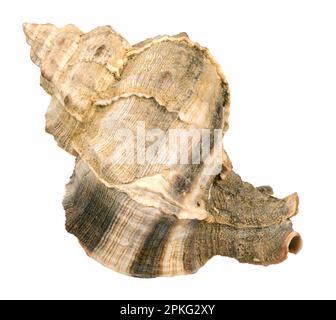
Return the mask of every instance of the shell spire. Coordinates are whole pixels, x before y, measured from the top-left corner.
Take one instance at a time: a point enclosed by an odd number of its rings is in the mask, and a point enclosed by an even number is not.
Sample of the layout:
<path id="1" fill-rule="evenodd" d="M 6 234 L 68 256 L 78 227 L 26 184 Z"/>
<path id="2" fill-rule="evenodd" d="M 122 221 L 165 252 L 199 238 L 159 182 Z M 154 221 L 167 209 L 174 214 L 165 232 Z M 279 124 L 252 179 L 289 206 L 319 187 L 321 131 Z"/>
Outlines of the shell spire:
<path id="1" fill-rule="evenodd" d="M 44 60 L 47 53 L 50 48 L 53 37 L 57 34 L 58 30 L 54 25 L 50 24 L 36 24 L 24 23 L 23 28 L 26 38 L 27 43 L 31 46 L 31 59 L 36 65 L 40 66 L 42 61 Z"/>
<path id="2" fill-rule="evenodd" d="M 46 116 L 46 131 L 53 135 L 58 145 L 76 157 L 75 170 L 67 186 L 63 204 L 66 214 L 66 230 L 76 236 L 88 255 L 104 265 L 124 274 L 139 277 L 171 276 L 195 272 L 214 255 L 228 256 L 244 263 L 266 265 L 283 262 L 289 253 L 297 253 L 302 245 L 301 237 L 293 228 L 290 220 L 298 213 L 299 198 L 296 192 L 280 200 L 273 196 L 273 189 L 268 186 L 255 187 L 244 181 L 234 171 L 229 157 L 223 148 L 223 136 L 228 127 L 230 100 L 229 87 L 221 68 L 207 49 L 191 41 L 185 32 L 172 36 L 165 35 L 148 39 L 132 46 L 110 26 L 99 27 L 85 34 L 72 24 L 59 29 L 51 24 L 24 24 L 23 28 L 31 51 L 31 59 L 41 68 L 41 85 L 52 97 Z"/>

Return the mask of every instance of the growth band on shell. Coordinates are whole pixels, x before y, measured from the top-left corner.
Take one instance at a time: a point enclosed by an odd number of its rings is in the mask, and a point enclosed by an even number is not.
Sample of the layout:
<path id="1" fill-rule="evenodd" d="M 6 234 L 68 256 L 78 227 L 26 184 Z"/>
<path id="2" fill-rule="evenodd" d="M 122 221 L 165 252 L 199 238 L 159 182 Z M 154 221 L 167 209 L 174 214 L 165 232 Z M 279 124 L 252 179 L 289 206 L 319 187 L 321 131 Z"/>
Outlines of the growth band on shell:
<path id="1" fill-rule="evenodd" d="M 287 258 L 288 252 L 297 253 L 302 245 L 300 235 L 292 229 L 290 218 L 298 213 L 298 197 L 295 193 L 283 199 L 274 198 L 269 186 L 255 187 L 245 182 L 233 171 L 231 161 L 222 147 L 222 135 L 227 130 L 230 98 L 228 85 L 220 67 L 207 49 L 191 41 L 184 32 L 175 36 L 158 36 L 132 46 L 109 26 L 99 27 L 85 34 L 72 24 L 59 29 L 51 24 L 24 24 L 24 31 L 31 50 L 31 60 L 41 68 L 41 85 L 52 97 L 46 116 L 46 131 L 53 135 L 58 145 L 76 158 L 75 170 L 67 186 L 63 203 L 66 214 L 66 229 L 77 237 L 87 254 L 106 266 L 125 274 L 140 277 L 152 277 L 194 273 L 214 255 L 230 256 L 241 262 L 265 265 L 279 263 Z"/>

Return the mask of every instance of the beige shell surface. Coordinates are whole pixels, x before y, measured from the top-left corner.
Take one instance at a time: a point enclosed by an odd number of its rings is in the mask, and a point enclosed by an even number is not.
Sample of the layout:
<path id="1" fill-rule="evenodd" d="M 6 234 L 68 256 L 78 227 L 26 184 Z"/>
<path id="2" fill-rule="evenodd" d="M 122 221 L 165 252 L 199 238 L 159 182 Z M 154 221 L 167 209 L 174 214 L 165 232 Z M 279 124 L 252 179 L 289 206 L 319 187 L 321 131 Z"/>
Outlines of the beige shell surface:
<path id="1" fill-rule="evenodd" d="M 104 92 L 120 75 L 120 70 L 123 66 L 125 53 L 130 44 L 110 27 L 100 27 L 86 34 L 82 33 L 79 29 L 72 25 L 68 25 L 60 29 L 50 24 L 25 24 L 24 28 L 28 42 L 31 46 L 31 59 L 41 68 L 41 85 L 53 98 L 46 116 L 46 130 L 53 135 L 60 146 L 71 153 L 76 154 L 72 146 L 73 135 L 78 133 L 78 128 L 90 118 L 92 101 L 98 98 L 100 92 Z"/>
<path id="2" fill-rule="evenodd" d="M 88 255 L 105 265 L 125 274 L 141 277 L 184 274 L 195 272 L 214 255 L 231 256 L 242 262 L 266 265 L 283 261 L 287 256 L 288 251 L 297 252 L 301 245 L 300 235 L 293 231 L 290 219 L 298 212 L 298 196 L 294 194 L 283 199 L 274 198 L 269 187 L 256 188 L 244 182 L 232 170 L 231 162 L 222 146 L 221 138 L 216 140 L 215 131 L 224 133 L 228 127 L 229 103 L 229 88 L 221 69 L 207 49 L 191 41 L 185 33 L 174 36 L 158 36 L 132 46 L 109 26 L 99 27 L 85 34 L 71 24 L 60 29 L 52 25 L 25 24 L 24 29 L 31 51 L 32 60 L 41 68 L 41 85 L 52 97 L 46 116 L 46 131 L 53 135 L 58 145 L 76 157 L 76 166 L 64 199 L 67 230 L 78 238 Z M 197 130 L 208 130 L 210 148 L 202 151 L 202 157 L 198 163 L 170 162 L 165 143 L 177 129 L 196 135 Z M 144 142 L 144 148 L 156 150 L 143 159 L 139 147 L 129 154 L 120 146 L 134 143 L 128 137 L 139 136 L 139 132 L 151 132 L 153 136 Z M 201 148 L 201 141 L 196 139 L 186 147 L 187 156 L 192 157 L 195 148 Z"/>
<path id="3" fill-rule="evenodd" d="M 119 154 L 117 133 L 123 128 L 128 128 L 134 135 L 138 129 L 139 123 L 143 123 L 147 130 L 158 128 L 168 134 L 169 129 L 219 128 L 224 129 L 227 125 L 227 119 L 229 104 L 229 98 L 227 85 L 217 64 L 210 58 L 205 49 L 191 42 L 186 35 L 172 37 L 162 36 L 149 43 L 127 52 L 127 62 L 123 69 L 120 79 L 102 95 L 109 97 L 98 101 L 94 104 L 101 107 L 91 118 L 90 126 L 77 135 L 73 141 L 73 146 L 78 153 L 107 186 L 130 183 L 140 178 L 160 174 L 169 168 L 171 179 L 167 182 L 174 184 L 173 180 L 186 178 L 184 172 L 200 170 L 200 166 L 168 166 L 168 154 L 166 154 L 155 164 L 149 159 L 149 165 L 140 162 L 127 165 L 129 157 L 119 157 L 117 165 L 115 160 Z M 159 155 L 164 153 L 158 150 Z M 192 145 L 189 151 L 191 153 Z"/>

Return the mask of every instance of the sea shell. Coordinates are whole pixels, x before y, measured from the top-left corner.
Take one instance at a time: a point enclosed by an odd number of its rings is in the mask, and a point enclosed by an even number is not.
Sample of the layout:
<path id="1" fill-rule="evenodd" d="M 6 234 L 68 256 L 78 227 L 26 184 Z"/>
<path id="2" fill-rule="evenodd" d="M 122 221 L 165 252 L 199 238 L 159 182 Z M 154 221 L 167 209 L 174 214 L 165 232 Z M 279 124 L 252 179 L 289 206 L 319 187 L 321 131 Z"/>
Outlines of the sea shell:
<path id="1" fill-rule="evenodd" d="M 60 29 L 50 24 L 24 24 L 24 31 L 31 48 L 31 59 L 41 68 L 41 85 L 52 97 L 46 116 L 46 130 L 53 135 L 58 145 L 76 157 L 76 165 L 63 202 L 66 213 L 66 229 L 77 237 L 87 254 L 103 264 L 121 273 L 139 277 L 151 277 L 194 273 L 214 255 L 230 256 L 242 262 L 265 265 L 282 262 L 289 252 L 298 253 L 302 243 L 300 235 L 293 230 L 290 218 L 298 213 L 298 197 L 295 193 L 283 199 L 272 197 L 272 188 L 265 186 L 256 188 L 242 180 L 232 169 L 231 161 L 222 147 L 222 134 L 228 129 L 229 99 L 228 85 L 221 69 L 207 49 L 191 41 L 184 32 L 175 36 L 158 36 L 132 46 L 109 26 L 99 27 L 86 34 L 71 24 Z M 188 132 L 185 153 L 176 149 L 182 138 L 171 133 Z M 134 148 L 123 149 L 120 144 L 134 146 L 131 137 L 151 134 Z"/>

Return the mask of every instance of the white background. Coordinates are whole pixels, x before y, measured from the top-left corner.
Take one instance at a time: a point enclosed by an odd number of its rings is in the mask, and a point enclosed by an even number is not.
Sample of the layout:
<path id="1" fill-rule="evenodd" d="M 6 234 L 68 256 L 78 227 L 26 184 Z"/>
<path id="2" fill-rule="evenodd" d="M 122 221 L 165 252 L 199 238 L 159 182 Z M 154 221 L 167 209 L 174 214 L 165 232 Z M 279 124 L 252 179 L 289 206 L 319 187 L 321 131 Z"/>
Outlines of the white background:
<path id="1" fill-rule="evenodd" d="M 335 298 L 336 240 L 335 136 L 336 108 L 336 1 L 180 1 L 60 1 L 16 1 L 0 2 L 1 46 L 0 73 L 1 91 L 0 120 L 1 157 L 0 254 L 0 298 L 43 298 L 162 299 Z M 256 185 L 271 184 L 277 196 L 283 197 L 297 190 L 300 197 L 300 213 L 294 220 L 294 228 L 301 233 L 305 246 L 298 256 L 291 255 L 283 264 L 267 267 L 245 265 L 224 257 L 215 257 L 194 275 L 169 278 L 139 279 L 124 276 L 102 266 L 86 256 L 75 237 L 65 232 L 62 202 L 64 186 L 73 170 L 74 159 L 58 147 L 51 136 L 44 132 L 44 117 L 50 98 L 39 85 L 39 70 L 31 61 L 21 26 L 23 22 L 53 23 L 59 26 L 72 22 L 86 32 L 97 26 L 109 24 L 132 43 L 160 34 L 174 34 L 184 31 L 194 40 L 209 48 L 222 67 L 230 84 L 232 99 L 229 131 L 225 137 L 224 143 L 236 170 L 242 177 Z"/>

